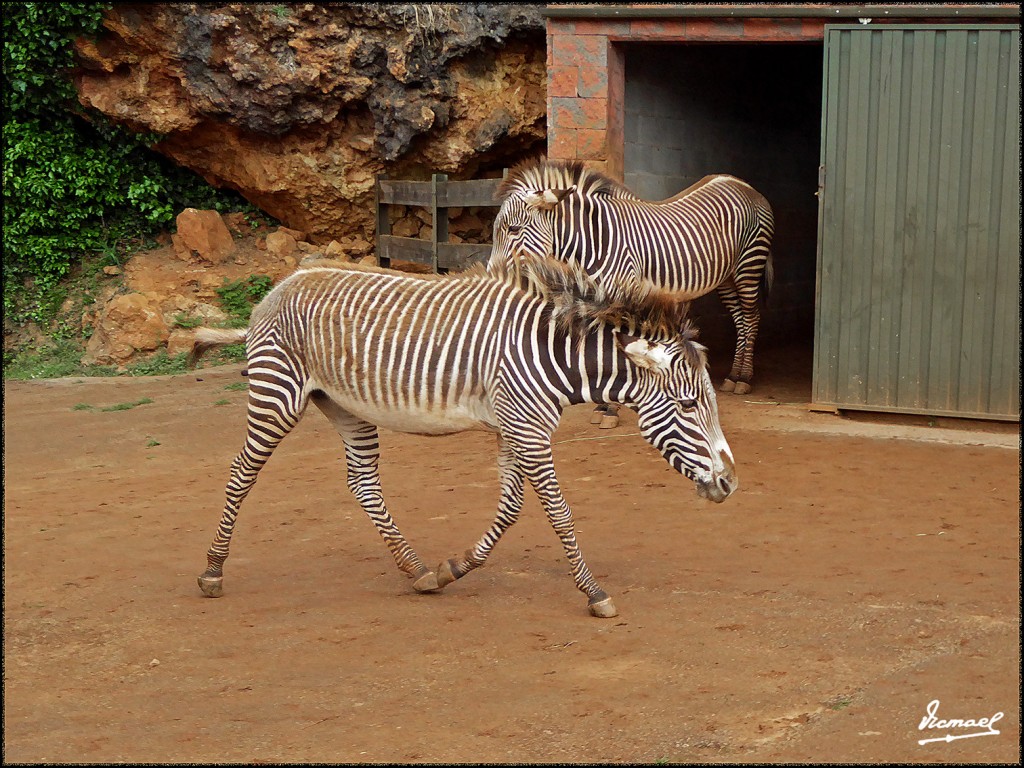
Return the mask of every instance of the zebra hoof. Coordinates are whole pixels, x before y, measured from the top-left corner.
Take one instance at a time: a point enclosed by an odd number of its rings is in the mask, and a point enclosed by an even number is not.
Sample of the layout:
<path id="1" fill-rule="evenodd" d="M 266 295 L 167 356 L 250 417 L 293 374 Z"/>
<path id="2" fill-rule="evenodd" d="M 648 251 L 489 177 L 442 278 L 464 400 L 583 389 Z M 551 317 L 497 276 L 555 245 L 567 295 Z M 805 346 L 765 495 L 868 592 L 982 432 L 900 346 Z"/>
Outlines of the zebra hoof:
<path id="1" fill-rule="evenodd" d="M 595 409 L 592 413 L 590 420 L 591 425 L 595 425 L 600 424 L 605 416 L 605 412 L 602 410 Z"/>
<path id="2" fill-rule="evenodd" d="M 437 582 L 439 588 L 443 588 L 449 584 L 457 580 L 459 577 L 454 566 L 454 560 L 450 559 L 440 564 L 437 570 Z"/>
<path id="3" fill-rule="evenodd" d="M 591 615 L 600 618 L 609 618 L 617 616 L 618 612 L 611 598 L 607 597 L 596 602 L 589 603 L 588 607 Z"/>
<path id="4" fill-rule="evenodd" d="M 611 429 L 616 428 L 619 424 L 619 416 L 612 414 L 606 414 L 601 418 L 599 428 L 602 429 Z"/>
<path id="5" fill-rule="evenodd" d="M 213 598 L 221 597 L 223 593 L 223 576 L 210 576 L 204 573 L 198 577 L 198 585 L 205 596 Z"/>
<path id="6" fill-rule="evenodd" d="M 740 381 L 735 384 L 734 394 L 741 395 L 747 394 L 752 390 L 751 386 L 748 382 Z"/>
<path id="7" fill-rule="evenodd" d="M 722 384 L 719 390 L 721 392 L 731 393 L 735 391 L 736 386 L 735 382 L 729 379 L 725 379 Z"/>
<path id="8" fill-rule="evenodd" d="M 414 581 L 413 588 L 418 592 L 429 592 L 437 590 L 442 587 L 437 576 L 433 571 L 428 571 Z"/>

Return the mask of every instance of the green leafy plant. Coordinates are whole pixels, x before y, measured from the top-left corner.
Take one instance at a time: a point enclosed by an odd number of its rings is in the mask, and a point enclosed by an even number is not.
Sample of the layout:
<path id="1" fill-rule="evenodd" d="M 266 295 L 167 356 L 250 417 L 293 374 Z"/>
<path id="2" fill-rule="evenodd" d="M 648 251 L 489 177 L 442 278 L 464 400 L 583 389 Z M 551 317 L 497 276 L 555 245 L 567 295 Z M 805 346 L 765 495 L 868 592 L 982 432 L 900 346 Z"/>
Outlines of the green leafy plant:
<path id="1" fill-rule="evenodd" d="M 159 136 L 133 133 L 110 124 L 100 113 L 84 113 L 68 75 L 74 67 L 73 41 L 80 37 L 95 38 L 110 3 L 50 3 L 29 2 L 4 4 L 3 174 L 4 320 L 16 324 L 32 321 L 45 325 L 52 313 L 45 303 L 84 252 L 117 252 L 117 244 L 126 240 L 142 241 L 172 221 L 175 212 L 187 207 L 225 209 L 251 208 L 237 193 L 214 190 L 199 175 L 176 165 L 151 149 Z"/>
<path id="2" fill-rule="evenodd" d="M 125 374 L 132 376 L 166 375 L 183 373 L 187 371 L 186 362 L 187 355 L 183 352 L 170 356 L 164 348 L 147 359 L 138 362 L 126 367 Z"/>
<path id="3" fill-rule="evenodd" d="M 39 349 L 28 348 L 9 356 L 5 355 L 4 366 L 4 378 L 23 380 L 64 377 L 79 375 L 94 375 L 104 373 L 95 367 L 86 367 L 81 364 L 82 346 L 73 339 L 56 339 L 53 344 Z"/>
<path id="4" fill-rule="evenodd" d="M 179 313 L 174 318 L 174 324 L 178 327 L 189 329 L 201 326 L 204 322 L 202 318 L 192 317 Z"/>
<path id="5" fill-rule="evenodd" d="M 247 390 L 248 386 L 248 382 L 234 382 L 227 385 L 223 389 L 230 391 L 242 391 Z"/>
<path id="6" fill-rule="evenodd" d="M 223 285 L 215 290 L 218 296 L 221 306 L 228 315 L 230 327 L 243 327 L 248 324 L 252 309 L 259 301 L 267 295 L 273 286 L 273 280 L 267 275 L 251 275 L 243 280 L 229 281 L 225 280 Z"/>

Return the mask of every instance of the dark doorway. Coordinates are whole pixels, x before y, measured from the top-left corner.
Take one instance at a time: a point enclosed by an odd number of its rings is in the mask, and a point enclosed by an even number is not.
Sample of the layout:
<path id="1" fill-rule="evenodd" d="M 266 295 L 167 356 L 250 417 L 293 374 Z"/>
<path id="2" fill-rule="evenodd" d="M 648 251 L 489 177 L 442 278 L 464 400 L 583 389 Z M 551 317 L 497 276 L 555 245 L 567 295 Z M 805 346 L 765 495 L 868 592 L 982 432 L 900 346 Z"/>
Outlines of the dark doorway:
<path id="1" fill-rule="evenodd" d="M 744 179 L 764 194 L 773 207 L 777 224 L 773 250 L 775 281 L 763 315 L 757 350 L 800 343 L 806 346 L 808 365 L 813 338 L 816 264 L 818 167 L 820 158 L 823 46 L 816 44 L 669 44 L 625 43 L 624 181 L 634 193 L 646 199 L 659 200 L 670 196 L 711 173 L 728 173 Z M 735 337 L 732 323 L 716 295 L 694 301 L 692 312 L 701 328 L 701 339 L 712 349 L 712 365 L 729 364 Z"/>

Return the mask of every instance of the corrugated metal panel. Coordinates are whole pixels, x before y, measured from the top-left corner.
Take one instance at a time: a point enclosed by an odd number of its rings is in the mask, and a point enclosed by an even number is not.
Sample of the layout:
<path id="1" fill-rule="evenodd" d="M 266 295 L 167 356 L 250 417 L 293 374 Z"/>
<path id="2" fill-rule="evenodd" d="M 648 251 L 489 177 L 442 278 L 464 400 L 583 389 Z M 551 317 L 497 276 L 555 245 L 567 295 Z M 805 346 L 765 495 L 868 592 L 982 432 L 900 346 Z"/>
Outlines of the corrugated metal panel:
<path id="1" fill-rule="evenodd" d="M 1020 420 L 1020 32 L 1015 26 L 835 26 L 825 30 L 823 133 L 813 391 L 814 402 L 842 408 Z"/>

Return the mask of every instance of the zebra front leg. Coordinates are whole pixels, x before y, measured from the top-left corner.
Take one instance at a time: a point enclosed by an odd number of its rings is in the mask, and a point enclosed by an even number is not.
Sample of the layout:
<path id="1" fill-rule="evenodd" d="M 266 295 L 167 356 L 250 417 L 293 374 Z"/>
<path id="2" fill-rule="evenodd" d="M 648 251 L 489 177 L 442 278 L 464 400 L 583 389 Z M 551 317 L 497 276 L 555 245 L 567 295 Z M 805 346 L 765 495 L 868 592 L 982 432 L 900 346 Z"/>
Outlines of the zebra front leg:
<path id="1" fill-rule="evenodd" d="M 599 586 L 585 562 L 576 540 L 571 511 L 561 492 L 554 469 L 550 441 L 546 446 L 534 445 L 527 449 L 516 451 L 519 465 L 534 489 L 552 526 L 559 538 L 569 561 L 573 578 L 578 589 L 587 596 L 589 612 L 595 617 L 608 618 L 618 615 L 617 609 L 608 594 Z"/>
<path id="2" fill-rule="evenodd" d="M 207 568 L 198 578 L 198 584 L 203 594 L 209 597 L 220 597 L 223 593 L 223 565 L 229 554 L 230 542 L 240 506 L 257 479 L 258 474 L 280 442 L 299 421 L 305 406 L 301 382 L 293 381 L 287 386 L 277 386 L 273 389 L 262 387 L 261 370 L 249 369 L 249 397 L 246 441 L 241 451 L 233 460 L 225 493 L 226 501 L 216 536 L 207 554 Z"/>
<path id="3" fill-rule="evenodd" d="M 595 407 L 590 420 L 590 424 L 597 425 L 602 429 L 608 429 L 617 427 L 619 423 L 618 411 L 620 406 L 616 404 L 598 404 Z"/>
<path id="4" fill-rule="evenodd" d="M 345 444 L 348 487 L 371 520 L 387 546 L 400 570 L 414 579 L 413 588 L 421 593 L 439 589 L 436 574 L 425 567 L 417 555 L 404 538 L 387 509 L 384 499 L 378 470 L 379 452 L 379 438 L 376 426 L 354 416 L 342 408 L 323 393 L 317 392 L 312 397 L 313 401 L 337 429 Z"/>
<path id="5" fill-rule="evenodd" d="M 499 435 L 499 454 L 498 461 L 501 491 L 497 515 L 493 523 L 473 548 L 466 551 L 463 556 L 445 561 L 438 568 L 438 585 L 442 588 L 483 564 L 505 531 L 517 521 L 522 506 L 524 495 L 524 479 L 511 448 Z"/>

